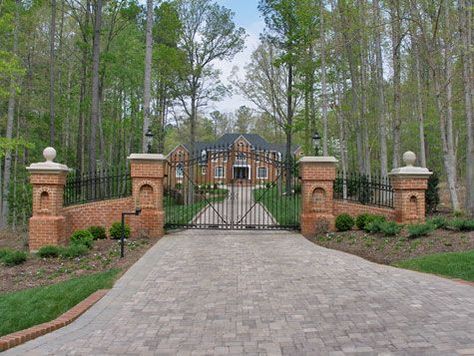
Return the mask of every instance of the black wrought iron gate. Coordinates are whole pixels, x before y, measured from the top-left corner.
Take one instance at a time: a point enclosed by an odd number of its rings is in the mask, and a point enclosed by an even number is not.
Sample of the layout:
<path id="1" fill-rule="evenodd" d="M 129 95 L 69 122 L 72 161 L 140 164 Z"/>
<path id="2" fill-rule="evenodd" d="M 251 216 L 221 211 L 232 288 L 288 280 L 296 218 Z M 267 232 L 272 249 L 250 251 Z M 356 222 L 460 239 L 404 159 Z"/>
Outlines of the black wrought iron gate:
<path id="1" fill-rule="evenodd" d="M 299 229 L 301 190 L 295 164 L 284 158 L 280 152 L 256 148 L 251 145 L 241 143 L 226 147 L 208 147 L 201 145 L 192 155 L 185 146 L 177 149 L 169 156 L 165 174 L 164 204 L 166 215 L 165 227 L 170 228 L 233 229 Z"/>

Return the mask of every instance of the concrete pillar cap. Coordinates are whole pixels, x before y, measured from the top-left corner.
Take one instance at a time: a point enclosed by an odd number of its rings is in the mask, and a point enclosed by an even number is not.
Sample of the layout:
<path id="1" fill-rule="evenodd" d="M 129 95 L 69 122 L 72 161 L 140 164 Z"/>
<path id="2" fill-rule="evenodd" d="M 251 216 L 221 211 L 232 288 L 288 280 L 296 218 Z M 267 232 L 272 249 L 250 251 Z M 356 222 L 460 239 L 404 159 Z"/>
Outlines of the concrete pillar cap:
<path id="1" fill-rule="evenodd" d="M 408 151 L 403 154 L 403 160 L 406 166 L 403 167 L 395 168 L 388 174 L 391 176 L 408 176 L 412 178 L 427 178 L 434 173 L 431 173 L 427 168 L 419 167 L 414 166 L 417 157 L 415 153 L 411 151 Z"/>
<path id="2" fill-rule="evenodd" d="M 338 161 L 335 157 L 331 156 L 304 156 L 297 162 L 300 163 L 338 163 Z"/>
<path id="3" fill-rule="evenodd" d="M 45 162 L 33 163 L 28 167 L 26 169 L 31 172 L 42 173 L 55 173 L 66 172 L 70 170 L 66 165 L 54 162 L 57 152 L 53 147 L 46 147 L 43 151 L 43 155 L 45 159 Z"/>

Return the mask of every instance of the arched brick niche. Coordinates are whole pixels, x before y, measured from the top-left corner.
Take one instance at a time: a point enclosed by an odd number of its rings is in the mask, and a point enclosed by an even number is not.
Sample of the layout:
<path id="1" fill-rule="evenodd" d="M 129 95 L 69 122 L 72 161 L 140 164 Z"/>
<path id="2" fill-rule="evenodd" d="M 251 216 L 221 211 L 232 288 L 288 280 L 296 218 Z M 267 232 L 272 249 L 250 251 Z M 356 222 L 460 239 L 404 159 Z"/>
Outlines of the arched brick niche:
<path id="1" fill-rule="evenodd" d="M 139 189 L 139 206 L 142 208 L 154 208 L 156 204 L 155 205 L 154 189 L 150 184 L 146 183 L 142 185 L 141 185 Z"/>
<path id="2" fill-rule="evenodd" d="M 419 217 L 419 211 L 418 200 L 417 196 L 413 195 L 409 198 L 409 205 L 408 203 L 409 209 L 409 217 L 414 220 L 417 220 Z"/>
<path id="3" fill-rule="evenodd" d="M 327 210 L 327 195 L 326 190 L 320 187 L 318 187 L 313 190 L 311 198 L 312 207 L 312 211 L 317 212 L 322 212 Z"/>
<path id="4" fill-rule="evenodd" d="M 51 199 L 50 192 L 44 190 L 40 193 L 39 198 L 39 213 L 46 215 L 51 213 Z"/>

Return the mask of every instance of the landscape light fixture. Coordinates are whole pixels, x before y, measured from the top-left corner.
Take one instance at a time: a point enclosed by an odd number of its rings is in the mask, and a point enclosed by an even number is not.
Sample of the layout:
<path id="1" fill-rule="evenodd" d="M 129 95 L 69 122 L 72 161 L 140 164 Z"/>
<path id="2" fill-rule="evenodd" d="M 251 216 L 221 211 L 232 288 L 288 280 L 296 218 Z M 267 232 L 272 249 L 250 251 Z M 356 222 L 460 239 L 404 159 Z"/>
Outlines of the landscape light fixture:
<path id="1" fill-rule="evenodd" d="M 312 140 L 314 151 L 315 156 L 318 156 L 319 154 L 319 149 L 321 141 L 321 137 L 317 131 L 313 134 L 312 139 Z"/>
<path id="2" fill-rule="evenodd" d="M 125 233 L 125 216 L 128 215 L 132 215 L 139 216 L 141 213 L 142 209 L 140 208 L 135 208 L 137 209 L 133 212 L 122 212 L 121 223 L 121 255 L 120 255 L 122 259 L 124 257 L 124 253 Z"/>
<path id="3" fill-rule="evenodd" d="M 147 143 L 147 153 L 151 153 L 152 149 L 152 142 L 154 135 L 152 132 L 150 126 L 145 134 L 146 139 Z"/>

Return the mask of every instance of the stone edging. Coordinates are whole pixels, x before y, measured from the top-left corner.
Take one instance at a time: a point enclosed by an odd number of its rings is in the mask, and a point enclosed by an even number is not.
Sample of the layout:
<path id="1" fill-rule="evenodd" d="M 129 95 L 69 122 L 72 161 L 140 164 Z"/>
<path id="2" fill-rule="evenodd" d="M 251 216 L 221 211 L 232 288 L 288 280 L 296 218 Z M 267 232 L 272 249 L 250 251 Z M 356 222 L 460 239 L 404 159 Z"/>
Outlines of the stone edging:
<path id="1" fill-rule="evenodd" d="M 0 352 L 4 351 L 29 341 L 65 326 L 71 323 L 102 298 L 108 291 L 106 288 L 95 292 L 69 310 L 57 318 L 51 321 L 31 327 L 27 329 L 16 332 L 0 337 Z"/>

